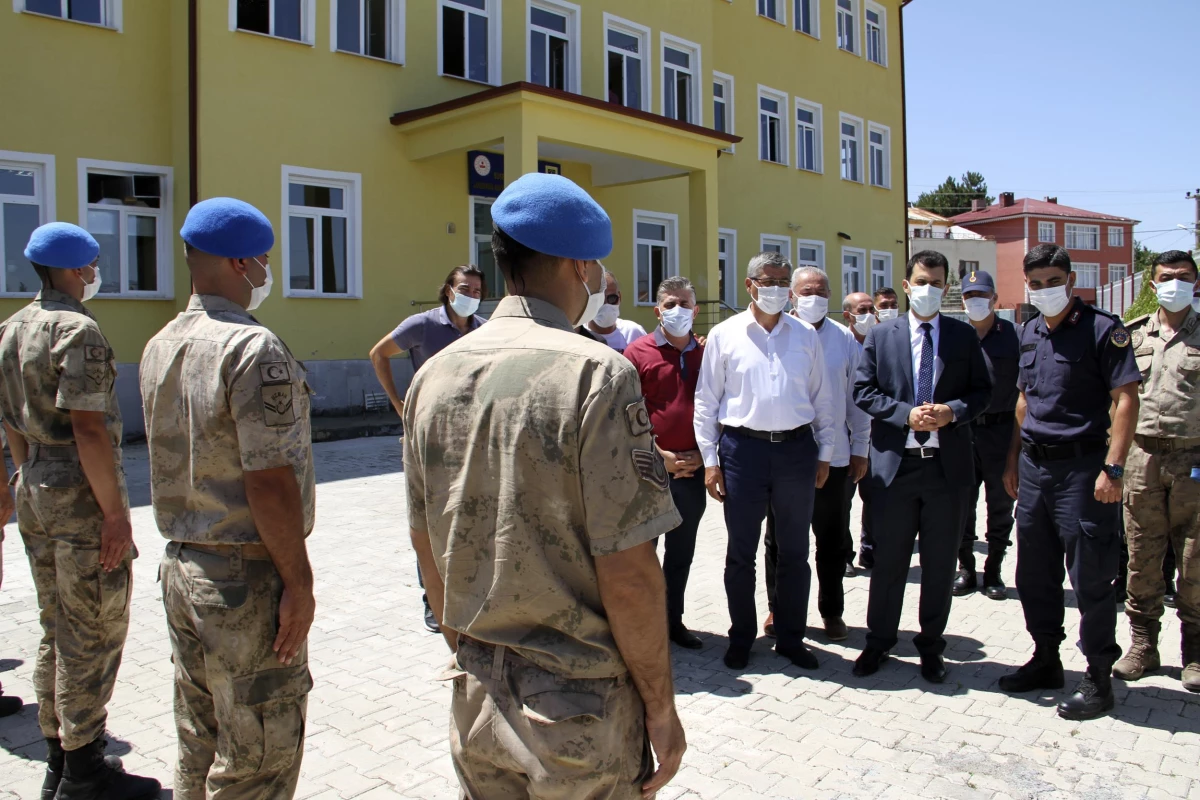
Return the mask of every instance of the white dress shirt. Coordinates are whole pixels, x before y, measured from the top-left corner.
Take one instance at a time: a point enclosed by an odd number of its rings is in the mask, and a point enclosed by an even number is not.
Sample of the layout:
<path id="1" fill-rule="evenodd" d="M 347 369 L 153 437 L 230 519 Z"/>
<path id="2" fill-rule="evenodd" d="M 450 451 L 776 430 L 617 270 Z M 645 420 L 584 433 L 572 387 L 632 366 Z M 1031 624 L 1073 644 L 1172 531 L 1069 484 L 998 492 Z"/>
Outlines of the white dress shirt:
<path id="1" fill-rule="evenodd" d="M 707 339 L 696 392 L 694 422 L 697 441 L 706 467 L 718 466 L 718 444 L 721 426 L 742 427 L 769 432 L 788 431 L 811 423 L 820 461 L 829 462 L 834 452 L 833 397 L 824 379 L 824 358 L 816 330 L 785 313 L 770 332 L 763 329 L 749 309 L 713 327 Z"/>
<path id="2" fill-rule="evenodd" d="M 610 333 L 600 333 L 592 331 L 603 338 L 610 347 L 622 353 L 627 347 L 639 338 L 647 335 L 647 331 L 639 324 L 630 320 L 618 319 L 615 325 L 615 330 Z"/>
<path id="3" fill-rule="evenodd" d="M 834 447 L 830 464 L 834 467 L 847 467 L 851 456 L 867 457 L 869 452 L 872 417 L 854 403 L 852 388 L 861 357 L 863 349 L 849 328 L 827 317 L 820 328 L 816 329 L 821 346 L 825 367 L 825 379 L 831 393 L 833 415 Z"/>
<path id="4" fill-rule="evenodd" d="M 919 379 L 924 336 L 924 332 L 920 327 L 923 323 L 910 309 L 909 314 L 911 355 L 913 368 L 913 397 L 915 405 Z M 942 362 L 937 357 L 940 339 L 940 312 L 927 322 L 932 326 L 932 335 L 934 364 L 933 385 L 935 388 L 942 372 Z M 915 432 L 910 429 L 906 441 L 906 448 L 933 447 L 940 447 L 937 431 L 929 432 L 929 438 L 924 445 L 918 443 L 915 437 Z"/>

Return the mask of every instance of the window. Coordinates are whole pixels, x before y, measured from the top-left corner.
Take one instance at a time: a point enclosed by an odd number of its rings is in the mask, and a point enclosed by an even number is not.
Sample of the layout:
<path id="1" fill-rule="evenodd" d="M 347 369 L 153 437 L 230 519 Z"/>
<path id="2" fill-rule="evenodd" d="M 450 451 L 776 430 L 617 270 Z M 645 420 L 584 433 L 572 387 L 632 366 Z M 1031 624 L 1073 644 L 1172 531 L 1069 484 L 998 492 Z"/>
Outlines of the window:
<path id="1" fill-rule="evenodd" d="M 533 83 L 555 89 L 573 92 L 579 92 L 579 7 L 559 0 L 530 0 L 528 8 L 528 80 Z"/>
<path id="2" fill-rule="evenodd" d="M 1096 225 L 1069 224 L 1064 224 L 1064 247 L 1069 250 L 1099 250 L 1099 235 L 1100 227 Z"/>
<path id="3" fill-rule="evenodd" d="M 857 0 L 836 0 L 837 26 L 837 36 L 838 48 L 854 54 L 858 53 L 856 37 Z"/>
<path id="4" fill-rule="evenodd" d="M 1040 243 L 1055 243 L 1055 222 L 1039 221 L 1038 226 L 1038 235 Z"/>
<path id="5" fill-rule="evenodd" d="M 1081 289 L 1097 289 L 1099 282 L 1099 264 L 1091 263 L 1074 263 L 1073 268 L 1074 272 L 1077 273 L 1076 284 L 1076 288 Z"/>
<path id="6" fill-rule="evenodd" d="M 40 290 L 42 283 L 23 254 L 33 229 L 55 218 L 54 195 L 54 156 L 0 151 L 0 256 L 3 260 L 3 269 L 0 273 L 0 294 L 34 294 Z"/>
<path id="7" fill-rule="evenodd" d="M 760 160 L 786 165 L 788 161 L 787 130 L 783 123 L 783 116 L 788 106 L 788 96 L 760 85 L 758 89 L 760 127 L 759 131 L 760 149 Z"/>
<path id="8" fill-rule="evenodd" d="M 496 264 L 491 246 L 493 227 L 490 210 L 494 200 L 491 198 L 471 197 L 472 232 L 470 253 L 468 263 L 476 265 L 485 274 L 488 290 L 488 297 L 483 299 L 498 298 L 504 295 L 505 285 L 503 277 Z"/>
<path id="9" fill-rule="evenodd" d="M 361 175 L 284 166 L 282 170 L 283 217 L 286 222 L 283 244 L 284 295 L 291 297 L 330 297 L 361 298 Z"/>
<path id="10" fill-rule="evenodd" d="M 870 255 L 871 259 L 871 282 L 870 291 L 874 292 L 891 285 L 890 281 L 892 273 L 892 253 L 872 251 Z"/>
<path id="11" fill-rule="evenodd" d="M 782 24 L 786 24 L 785 14 L 786 14 L 785 6 L 786 0 L 757 0 L 758 15 L 771 19 Z"/>
<path id="12" fill-rule="evenodd" d="M 608 101 L 627 107 L 642 110 L 649 110 L 650 98 L 650 71 L 648 62 L 650 29 L 605 13 L 606 69 L 606 84 L 608 88 Z"/>
<path id="13" fill-rule="evenodd" d="M 727 229 L 719 229 L 718 238 L 719 295 L 722 302 L 732 308 L 737 308 L 738 285 L 737 252 L 737 234 L 735 230 Z"/>
<path id="14" fill-rule="evenodd" d="M 891 179 L 890 172 L 890 128 L 872 123 L 868 127 L 870 179 L 870 184 L 877 187 L 890 188 Z"/>
<path id="15" fill-rule="evenodd" d="M 1125 232 L 1123 227 L 1110 226 L 1107 230 L 1108 238 L 1108 245 L 1111 247 L 1124 247 L 1125 239 Z"/>
<path id="16" fill-rule="evenodd" d="M 113 28 L 121 31 L 122 0 L 16 0 L 15 8 L 26 12 L 56 17 L 77 22 Z"/>
<path id="17" fill-rule="evenodd" d="M 843 180 L 862 182 L 861 159 L 862 137 L 862 120 L 843 114 L 840 118 L 841 176 Z"/>
<path id="18" fill-rule="evenodd" d="M 662 33 L 662 56 L 664 72 L 662 96 L 662 114 L 670 118 L 699 125 L 701 124 L 699 87 L 698 76 L 700 72 L 700 50 L 698 45 Z"/>
<path id="19" fill-rule="evenodd" d="M 331 7 L 333 12 L 331 23 L 331 49 L 399 63 L 403 63 L 404 47 L 405 0 L 335 0 Z"/>
<path id="20" fill-rule="evenodd" d="M 78 159 L 79 219 L 100 245 L 98 268 L 103 282 L 99 296 L 170 297 L 172 293 L 172 168 Z"/>
<path id="21" fill-rule="evenodd" d="M 315 4 L 310 0 L 231 0 L 231 29 L 246 31 L 312 44 L 313 40 L 313 29 L 311 17 Z"/>
<path id="22" fill-rule="evenodd" d="M 485 83 L 498 83 L 500 50 L 499 29 L 499 0 L 439 0 L 438 26 L 440 74 Z"/>
<path id="23" fill-rule="evenodd" d="M 812 240 L 798 239 L 796 243 L 797 247 L 795 266 L 811 266 L 825 271 L 825 247 L 823 242 Z"/>
<path id="24" fill-rule="evenodd" d="M 789 237 L 766 234 L 762 234 L 760 238 L 760 252 L 776 252 L 783 256 L 787 261 L 791 262 L 791 241 Z"/>
<path id="25" fill-rule="evenodd" d="M 1124 264 L 1110 264 L 1108 267 L 1108 279 L 1110 283 L 1118 282 L 1124 280 L 1128 275 L 1128 265 Z"/>
<path id="26" fill-rule="evenodd" d="M 819 0 L 794 0 L 794 24 L 795 30 L 819 39 Z"/>
<path id="27" fill-rule="evenodd" d="M 678 219 L 677 215 L 634 210 L 634 262 L 636 266 L 636 279 L 637 305 L 654 305 L 657 288 L 663 279 L 678 274 L 677 265 L 678 246 L 677 241 Z"/>
<path id="28" fill-rule="evenodd" d="M 796 130 L 797 168 L 819 173 L 823 172 L 822 119 L 822 106 L 796 97 Z"/>
<path id="29" fill-rule="evenodd" d="M 866 256 L 866 250 L 850 248 L 843 248 L 842 285 L 842 298 L 852 293 L 865 291 L 864 270 L 864 264 Z"/>
<path id="30" fill-rule="evenodd" d="M 865 35 L 867 60 L 882 66 L 887 66 L 886 47 L 886 9 L 874 3 L 868 2 L 865 6 Z"/>
<path id="31" fill-rule="evenodd" d="M 720 132 L 734 134 L 734 78 L 730 75 L 713 72 L 713 128 Z M 734 152 L 734 145 L 730 144 L 725 150 L 729 152 Z"/>

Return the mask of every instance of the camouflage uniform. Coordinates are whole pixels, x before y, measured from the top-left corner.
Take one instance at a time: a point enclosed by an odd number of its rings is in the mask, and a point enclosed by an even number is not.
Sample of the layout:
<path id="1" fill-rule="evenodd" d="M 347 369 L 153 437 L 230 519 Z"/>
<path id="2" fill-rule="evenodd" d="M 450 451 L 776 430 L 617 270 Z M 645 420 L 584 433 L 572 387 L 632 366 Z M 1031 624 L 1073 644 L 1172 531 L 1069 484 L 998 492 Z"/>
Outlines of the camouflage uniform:
<path id="1" fill-rule="evenodd" d="M 644 727 L 644 707 L 615 642 L 600 597 L 594 558 L 639 545 L 675 528 L 681 521 L 669 495 L 667 474 L 654 446 L 636 369 L 612 349 L 576 334 L 558 308 L 530 298 L 506 297 L 486 325 L 432 357 L 415 378 L 405 404 L 405 463 L 411 528 L 427 532 L 446 588 L 442 624 L 462 634 L 453 677 L 451 752 L 465 795 L 470 798 L 641 798 L 640 784 L 653 768 Z"/>
<path id="2" fill-rule="evenodd" d="M 303 501 L 305 536 L 313 530 L 314 488 L 308 389 L 303 370 L 281 341 L 240 306 L 217 296 L 193 295 L 186 310 L 148 342 L 140 372 L 150 459 L 153 509 L 160 532 L 171 541 L 159 568 L 175 666 L 175 710 L 179 751 L 174 787 L 177 800 L 198 800 L 206 796 L 226 800 L 292 797 L 299 777 L 308 693 L 312 686 L 305 645 L 291 666 L 281 666 L 271 648 L 276 635 L 283 583 L 258 534 L 244 491 L 244 472 L 293 466 Z"/>
<path id="3" fill-rule="evenodd" d="M 114 389 L 116 370 L 113 352 L 90 311 L 72 297 L 46 288 L 26 307 L 0 325 L 0 417 L 27 440 L 30 452 L 13 479 L 18 525 L 33 574 L 43 632 L 34 673 L 40 728 L 47 739 L 59 739 L 68 752 L 92 743 L 102 735 L 128 629 L 133 549 L 119 567 L 107 573 L 99 565 L 103 515 L 80 464 L 69 412 L 73 410 L 104 412 L 124 505 L 128 507 L 121 462 L 122 423 Z"/>

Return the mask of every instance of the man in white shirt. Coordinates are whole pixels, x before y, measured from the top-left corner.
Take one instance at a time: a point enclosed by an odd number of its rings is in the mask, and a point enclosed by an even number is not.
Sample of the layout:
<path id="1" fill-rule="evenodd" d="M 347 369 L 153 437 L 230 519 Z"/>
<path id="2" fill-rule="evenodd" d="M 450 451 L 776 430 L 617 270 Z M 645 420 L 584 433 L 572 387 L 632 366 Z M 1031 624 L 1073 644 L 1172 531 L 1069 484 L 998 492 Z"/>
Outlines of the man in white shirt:
<path id="1" fill-rule="evenodd" d="M 849 493 L 867 472 L 871 417 L 854 404 L 851 390 L 861 355 L 861 348 L 848 328 L 827 317 L 831 293 L 828 278 L 824 272 L 813 267 L 800 267 L 795 270 L 792 280 L 794 315 L 817 331 L 824 359 L 824 378 L 832 399 L 834 446 L 828 479 L 815 493 L 812 521 L 818 589 L 818 607 L 828 641 L 843 641 L 849 635 L 843 618 L 844 598 L 843 582 L 848 551 Z M 777 550 L 773 514 L 768 510 L 765 540 L 767 593 L 770 612 L 763 631 L 769 636 L 775 635 L 773 616 L 776 596 Z"/>
<path id="2" fill-rule="evenodd" d="M 753 302 L 748 310 L 715 326 L 707 339 L 696 395 L 694 425 L 705 468 L 705 483 L 710 495 L 723 504 L 728 533 L 725 585 L 731 620 L 725 664 L 734 671 L 746 668 L 757 630 L 755 563 L 760 533 L 769 504 L 775 515 L 778 552 L 776 612 L 777 652 L 805 669 L 817 668 L 817 658 L 803 645 L 811 574 L 808 562 L 808 532 L 812 517 L 815 490 L 827 481 L 835 444 L 833 397 L 825 382 L 824 360 L 817 332 L 782 311 L 791 297 L 791 264 L 779 254 L 765 251 L 750 260 L 745 284 Z"/>
<path id="3" fill-rule="evenodd" d="M 594 319 L 587 326 L 590 331 L 603 339 L 612 348 L 621 354 L 634 340 L 647 335 L 647 331 L 636 322 L 619 318 L 620 304 L 622 297 L 618 281 L 612 273 L 605 269 L 605 299 Z"/>

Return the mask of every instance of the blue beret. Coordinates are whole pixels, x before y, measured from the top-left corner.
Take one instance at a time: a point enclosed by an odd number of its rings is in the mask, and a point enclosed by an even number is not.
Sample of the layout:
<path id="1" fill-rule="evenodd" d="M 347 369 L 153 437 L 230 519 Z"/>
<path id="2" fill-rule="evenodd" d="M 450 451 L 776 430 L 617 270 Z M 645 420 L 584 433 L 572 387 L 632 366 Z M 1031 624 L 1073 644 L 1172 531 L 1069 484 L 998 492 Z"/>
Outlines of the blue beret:
<path id="1" fill-rule="evenodd" d="M 181 237 L 188 245 L 201 251 L 218 257 L 240 259 L 260 256 L 272 250 L 275 240 L 272 225 L 264 214 L 252 205 L 233 198 L 218 197 L 199 202 L 189 210 L 180 232 Z"/>
<path id="2" fill-rule="evenodd" d="M 974 291 L 984 291 L 995 292 L 995 287 L 993 279 L 990 273 L 983 271 L 975 271 L 969 273 L 963 277 L 961 291 L 964 294 Z"/>
<path id="3" fill-rule="evenodd" d="M 563 176 L 541 173 L 530 173 L 521 176 L 504 190 L 491 207 L 492 222 L 506 234 L 521 244 L 539 253 L 557 257 L 584 261 L 597 260 L 608 256 L 612 250 L 612 234 L 611 221 L 602 207 L 578 185 Z"/>
<path id="4" fill-rule="evenodd" d="M 66 222 L 52 222 L 42 225 L 34 230 L 24 251 L 25 257 L 32 263 L 49 268 L 78 269 L 89 265 L 97 258 L 100 248 L 93 236 L 81 227 Z"/>

